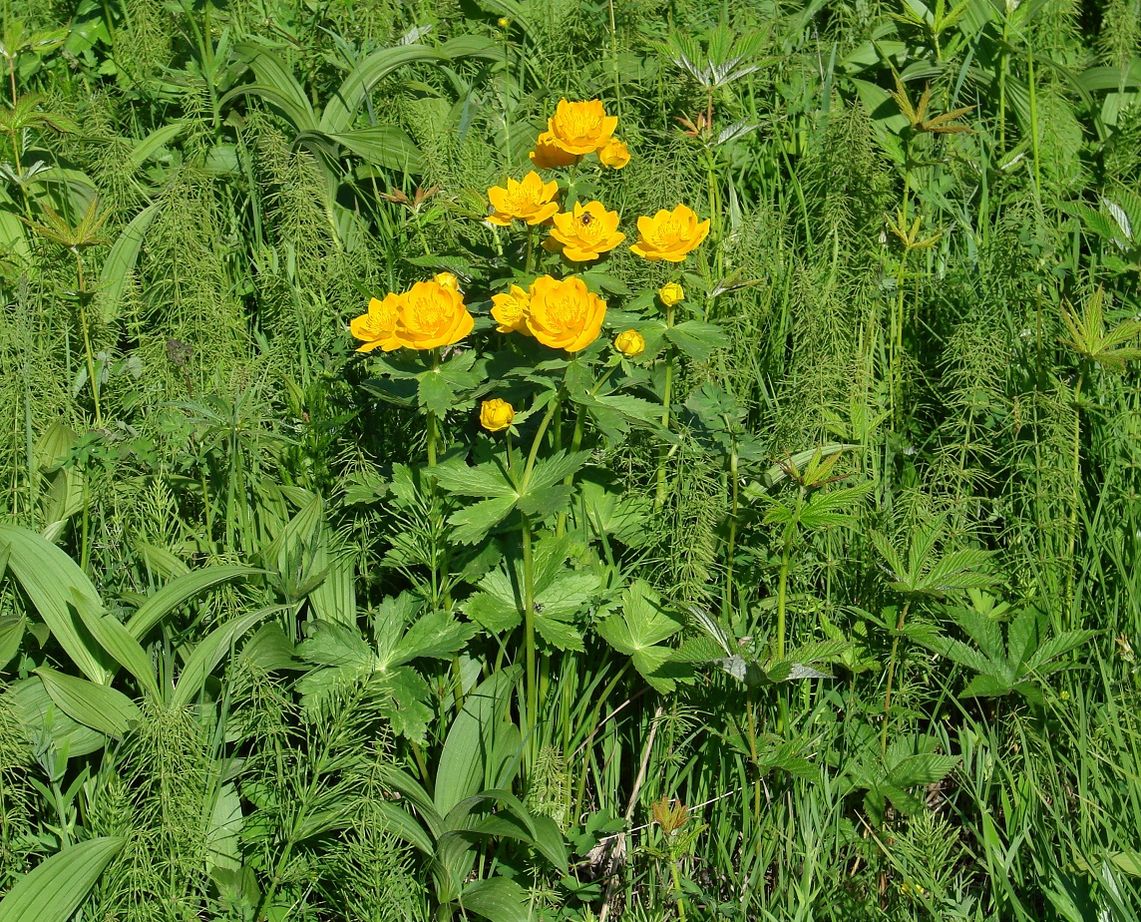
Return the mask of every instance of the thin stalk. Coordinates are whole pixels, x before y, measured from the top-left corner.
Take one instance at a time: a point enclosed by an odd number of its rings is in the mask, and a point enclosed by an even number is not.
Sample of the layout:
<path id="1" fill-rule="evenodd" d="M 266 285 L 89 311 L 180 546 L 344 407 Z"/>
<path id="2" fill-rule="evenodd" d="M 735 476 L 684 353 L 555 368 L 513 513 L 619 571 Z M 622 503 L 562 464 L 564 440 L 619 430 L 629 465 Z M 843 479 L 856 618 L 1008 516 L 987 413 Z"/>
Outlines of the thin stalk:
<path id="1" fill-rule="evenodd" d="M 661 420 L 662 427 L 668 431 L 670 424 L 671 407 L 674 366 L 672 351 L 668 349 L 665 354 L 665 365 L 662 404 L 663 408 Z M 659 448 L 657 472 L 657 484 L 655 508 L 660 509 L 664 504 L 666 496 L 666 463 L 668 455 L 668 447 L 664 444 Z M 665 319 L 667 329 L 674 325 L 675 305 L 666 306 Z"/>
<path id="2" fill-rule="evenodd" d="M 1084 379 L 1083 369 L 1079 368 L 1073 396 L 1074 406 L 1074 413 L 1072 439 L 1071 495 L 1067 540 L 1068 544 L 1065 602 L 1068 611 L 1073 604 L 1076 543 L 1082 486 L 1080 440 L 1081 436 L 1081 407 L 1080 400 Z"/>
<path id="3" fill-rule="evenodd" d="M 86 310 L 86 303 L 87 295 L 81 255 L 77 248 L 73 250 L 76 261 L 78 311 L 85 352 L 85 356 L 89 382 L 93 398 L 96 427 L 102 427 L 102 418 L 96 373 L 89 332 Z"/>
<path id="4" fill-rule="evenodd" d="M 738 453 L 735 444 L 730 456 L 730 468 L 729 472 L 730 480 L 731 505 L 726 555 L 726 586 L 725 597 L 727 605 L 727 614 L 732 615 L 733 609 L 733 594 L 734 560 L 739 509 L 739 494 Z"/>
<path id="5" fill-rule="evenodd" d="M 904 626 L 910 603 L 910 598 L 904 602 L 897 620 L 890 656 L 887 674 L 883 709 L 884 713 L 884 720 L 881 735 L 881 753 L 886 753 L 887 740 L 889 725 L 889 718 L 894 676 L 897 660 L 900 636 Z"/>
<path id="6" fill-rule="evenodd" d="M 1033 49 L 1028 49 L 1027 61 L 1028 67 L 1029 112 L 1030 118 L 1032 152 L 1033 160 L 1033 172 L 1036 204 L 1041 208 L 1041 185 L 1039 139 L 1038 107 L 1037 103 L 1036 82 Z"/>
<path id="7" fill-rule="evenodd" d="M 674 892 L 678 917 L 681 922 L 685 922 L 686 919 L 685 902 L 678 869 L 679 862 L 675 857 L 671 855 L 671 876 Z"/>
<path id="8" fill-rule="evenodd" d="M 526 709 L 525 731 L 530 738 L 528 750 L 534 754 L 537 738 L 536 730 L 538 706 L 538 690 L 536 661 L 535 624 L 534 569 L 531 526 L 528 517 L 521 513 L 521 531 L 523 556 L 524 624 L 524 642 L 526 669 L 526 687 L 525 691 Z"/>
<path id="9" fill-rule="evenodd" d="M 615 0 L 608 0 L 609 28 L 614 87 L 616 114 L 621 122 L 622 116 L 622 101 L 620 71 L 619 65 L 615 9 Z"/>
<path id="10" fill-rule="evenodd" d="M 535 636 L 535 610 L 533 537 L 530 520 L 527 515 L 520 512 L 520 528 L 523 562 L 523 594 L 524 652 L 526 671 L 524 695 L 525 703 L 525 730 L 531 739 L 527 748 L 528 768 L 533 760 L 537 738 L 536 729 L 539 697 L 537 669 L 537 654 Z M 534 437 L 520 484 L 520 493 L 525 492 L 530 480 L 542 441 L 551 422 L 561 406 L 561 394 L 551 400 Z"/>

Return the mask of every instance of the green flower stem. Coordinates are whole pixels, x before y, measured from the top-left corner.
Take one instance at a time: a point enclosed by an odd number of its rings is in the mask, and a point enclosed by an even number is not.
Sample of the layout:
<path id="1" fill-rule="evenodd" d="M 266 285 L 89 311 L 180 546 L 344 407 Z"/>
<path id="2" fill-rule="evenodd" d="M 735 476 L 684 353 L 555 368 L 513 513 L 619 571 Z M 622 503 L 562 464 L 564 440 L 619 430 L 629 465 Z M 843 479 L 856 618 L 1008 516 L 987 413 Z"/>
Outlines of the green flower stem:
<path id="1" fill-rule="evenodd" d="M 685 922 L 686 918 L 685 901 L 683 891 L 681 886 L 678 868 L 679 863 L 678 858 L 671 854 L 671 876 L 677 908 L 678 918 L 681 922 Z"/>
<path id="2" fill-rule="evenodd" d="M 663 409 L 661 420 L 662 427 L 668 431 L 670 424 L 672 390 L 674 367 L 672 351 L 668 347 L 665 356 L 665 366 L 662 403 Z M 657 486 L 655 508 L 659 509 L 664 505 L 666 494 L 666 465 L 668 454 L 668 449 L 666 445 L 662 445 L 659 450 L 657 473 Z M 666 306 L 665 321 L 667 329 L 671 328 L 674 324 L 675 306 Z"/>
<path id="3" fill-rule="evenodd" d="M 520 512 L 520 529 L 523 559 L 523 594 L 524 652 L 526 667 L 525 692 L 525 730 L 530 736 L 530 742 L 527 748 L 528 763 L 531 764 L 538 738 L 535 729 L 537 722 L 539 693 L 536 662 L 534 577 L 533 540 L 531 524 L 527 515 Z M 519 488 L 521 494 L 526 491 L 545 434 L 561 405 L 561 393 L 552 398 L 534 436 Z"/>
<path id="4" fill-rule="evenodd" d="M 584 406 L 580 404 L 577 409 L 571 444 L 572 455 L 580 450 L 584 432 L 585 410 Z M 567 513 L 564 508 L 558 515 L 556 526 L 556 536 L 562 536 L 565 531 Z M 568 487 L 573 487 L 574 473 L 567 475 L 563 484 Z"/>
<path id="5" fill-rule="evenodd" d="M 528 752 L 534 755 L 537 741 L 538 691 L 536 662 L 534 576 L 534 569 L 531 526 L 527 515 L 520 513 L 523 558 L 524 626 L 524 644 L 526 668 L 526 678 L 525 697 L 526 705 L 525 734 L 529 736 Z"/>
<path id="6" fill-rule="evenodd" d="M 883 709 L 884 715 L 881 736 L 881 753 L 886 753 L 891 701 L 891 697 L 899 647 L 900 633 L 903 629 L 911 600 L 907 599 L 901 609 L 897 621 L 891 649 L 887 674 Z"/>
<path id="7" fill-rule="evenodd" d="M 561 405 L 561 394 L 553 397 L 537 430 L 531 446 L 520 486 L 520 491 L 526 490 L 533 470 L 542 441 L 551 422 Z"/>

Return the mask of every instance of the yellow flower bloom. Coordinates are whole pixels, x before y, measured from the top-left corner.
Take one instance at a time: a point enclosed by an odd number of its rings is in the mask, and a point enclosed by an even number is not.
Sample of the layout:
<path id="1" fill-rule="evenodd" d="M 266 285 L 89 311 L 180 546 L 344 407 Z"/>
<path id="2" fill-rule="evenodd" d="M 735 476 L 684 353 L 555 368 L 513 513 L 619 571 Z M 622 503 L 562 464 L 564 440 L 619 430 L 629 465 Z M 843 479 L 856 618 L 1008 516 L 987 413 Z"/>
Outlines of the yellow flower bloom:
<path id="1" fill-rule="evenodd" d="M 550 131 L 541 132 L 536 140 L 535 149 L 529 153 L 530 159 L 535 166 L 541 169 L 563 167 L 574 163 L 579 160 L 579 155 L 566 152 L 556 144 Z"/>
<path id="2" fill-rule="evenodd" d="M 581 156 L 601 150 L 611 139 L 617 126 L 617 117 L 607 116 L 602 102 L 598 100 L 571 102 L 561 99 L 554 115 L 548 122 L 548 130 L 553 144 L 567 153 Z"/>
<path id="3" fill-rule="evenodd" d="M 443 272 L 434 276 L 433 281 L 446 288 L 459 292 L 460 290 L 458 278 L 453 273 L 447 272 Z"/>
<path id="4" fill-rule="evenodd" d="M 552 220 L 554 226 L 550 238 L 562 247 L 563 254 L 567 259 L 578 262 L 598 259 L 601 253 L 611 250 L 625 239 L 625 234 L 618 232 L 619 216 L 616 211 L 607 211 L 599 201 L 592 201 L 587 204 L 576 203 L 572 212 L 556 214 Z"/>
<path id="5" fill-rule="evenodd" d="M 511 404 L 499 398 L 482 401 L 480 415 L 480 425 L 489 432 L 497 432 L 509 428 L 515 418 L 515 411 Z"/>
<path id="6" fill-rule="evenodd" d="M 398 314 L 403 295 L 388 293 L 383 300 L 374 298 L 370 300 L 367 313 L 353 319 L 350 323 L 350 331 L 354 337 L 365 342 L 355 351 L 368 352 L 380 347 L 387 352 L 400 348 L 401 344 L 395 334 Z"/>
<path id="7" fill-rule="evenodd" d="M 633 329 L 628 329 L 618 334 L 614 342 L 615 348 L 627 358 L 634 358 L 642 354 L 645 349 L 645 340 L 641 333 Z"/>
<path id="8" fill-rule="evenodd" d="M 709 231 L 710 220 L 699 221 L 698 216 L 686 205 L 680 204 L 671 211 L 659 210 L 653 217 L 643 216 L 639 218 L 637 224 L 641 239 L 630 249 L 637 255 L 651 261 L 664 260 L 672 262 L 680 262 L 705 239 Z"/>
<path id="9" fill-rule="evenodd" d="M 659 289 L 658 296 L 662 303 L 667 307 L 671 307 L 683 301 L 685 297 L 685 292 L 681 285 L 675 282 L 670 282 Z"/>
<path id="10" fill-rule="evenodd" d="M 501 333 L 517 332 L 529 335 L 526 325 L 526 318 L 529 307 L 529 292 L 517 285 L 512 285 L 509 292 L 492 295 L 493 306 L 491 310 L 491 316 L 498 322 L 497 331 Z"/>
<path id="11" fill-rule="evenodd" d="M 402 296 L 397 316 L 395 336 L 401 346 L 419 350 L 425 350 L 454 344 L 468 335 L 474 327 L 474 319 L 468 310 L 459 292 L 433 280 L 417 283 Z"/>
<path id="12" fill-rule="evenodd" d="M 581 278 L 573 277 L 558 281 L 550 276 L 541 276 L 531 285 L 530 306 L 526 318 L 527 329 L 538 341 L 549 347 L 574 352 L 584 349 L 597 339 L 606 311 L 606 302 L 589 290 Z"/>
<path id="13" fill-rule="evenodd" d="M 617 138 L 611 138 L 607 144 L 598 151 L 599 160 L 606 166 L 616 169 L 621 169 L 628 164 L 630 157 L 629 151 L 625 143 Z"/>
<path id="14" fill-rule="evenodd" d="M 489 187 L 487 196 L 495 212 L 486 219 L 493 224 L 506 227 L 515 219 L 524 220 L 529 225 L 541 224 L 558 211 L 558 205 L 553 200 L 557 190 L 557 182 L 544 183 L 537 172 L 531 171 L 520 181 L 508 179 L 505 187 Z"/>

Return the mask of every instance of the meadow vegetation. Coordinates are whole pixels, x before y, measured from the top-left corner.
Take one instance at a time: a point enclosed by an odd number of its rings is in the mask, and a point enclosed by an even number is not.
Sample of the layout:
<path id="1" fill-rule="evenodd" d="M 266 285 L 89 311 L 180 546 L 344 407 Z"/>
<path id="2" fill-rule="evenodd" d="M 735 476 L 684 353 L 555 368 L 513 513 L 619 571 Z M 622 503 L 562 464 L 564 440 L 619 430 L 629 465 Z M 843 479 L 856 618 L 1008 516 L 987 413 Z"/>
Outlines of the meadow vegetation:
<path id="1" fill-rule="evenodd" d="M 1141 0 L 259 0 L 0 0 L 0 922 L 383 920 L 1135 920 L 1141 907 Z"/>

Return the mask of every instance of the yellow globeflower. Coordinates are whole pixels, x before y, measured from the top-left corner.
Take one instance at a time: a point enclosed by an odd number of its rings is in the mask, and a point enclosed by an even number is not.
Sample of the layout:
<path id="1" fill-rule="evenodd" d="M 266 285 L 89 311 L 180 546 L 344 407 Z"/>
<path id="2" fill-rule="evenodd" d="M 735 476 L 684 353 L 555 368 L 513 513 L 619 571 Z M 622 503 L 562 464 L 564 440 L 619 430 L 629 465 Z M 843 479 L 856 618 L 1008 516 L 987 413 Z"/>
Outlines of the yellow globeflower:
<path id="1" fill-rule="evenodd" d="M 392 351 L 399 348 L 401 344 L 395 334 L 398 313 L 403 295 L 388 293 L 383 300 L 372 298 L 369 303 L 367 313 L 353 319 L 350 323 L 350 331 L 354 337 L 364 342 L 356 351 L 361 352 L 369 352 L 379 347 L 386 351 Z"/>
<path id="2" fill-rule="evenodd" d="M 579 155 L 566 152 L 554 142 L 551 132 L 545 131 L 540 133 L 536 141 L 535 148 L 529 154 L 530 159 L 535 166 L 541 169 L 563 167 L 574 163 L 579 160 Z"/>
<path id="3" fill-rule="evenodd" d="M 635 358 L 644 352 L 646 343 L 643 336 L 637 330 L 628 329 L 618 334 L 614 342 L 615 348 L 627 358 Z"/>
<path id="4" fill-rule="evenodd" d="M 581 278 L 573 277 L 558 281 L 550 276 L 541 276 L 531 285 L 530 306 L 526 318 L 527 327 L 533 337 L 548 347 L 574 352 L 584 349 L 597 339 L 606 311 L 606 302 L 589 290 Z"/>
<path id="5" fill-rule="evenodd" d="M 548 130 L 553 144 L 567 153 L 581 156 L 601 150 L 611 139 L 617 126 L 617 117 L 606 115 L 603 103 L 599 100 L 572 102 L 562 99 L 558 104 L 555 114 L 548 120 Z"/>
<path id="6" fill-rule="evenodd" d="M 639 241 L 631 247 L 632 253 L 652 261 L 663 260 L 679 263 L 706 238 L 709 230 L 710 220 L 699 221 L 698 216 L 686 205 L 680 204 L 671 211 L 659 210 L 653 217 L 643 216 L 638 219 L 637 225 L 640 235 Z"/>
<path id="7" fill-rule="evenodd" d="M 434 276 L 433 280 L 445 288 L 459 292 L 460 290 L 458 278 L 453 273 L 447 272 L 443 272 Z"/>
<path id="8" fill-rule="evenodd" d="M 425 350 L 454 344 L 468 335 L 474 327 L 474 319 L 467 309 L 459 292 L 432 280 L 417 283 L 402 296 L 397 316 L 395 336 L 401 346 L 419 350 Z"/>
<path id="9" fill-rule="evenodd" d="M 526 325 L 526 318 L 529 306 L 529 292 L 517 285 L 512 285 L 509 292 L 492 295 L 493 306 L 491 310 L 491 316 L 498 322 L 497 331 L 501 333 L 517 332 L 529 335 Z"/>
<path id="10" fill-rule="evenodd" d="M 611 250 L 625 239 L 625 234 L 618 232 L 619 216 L 616 211 L 607 211 L 599 201 L 592 201 L 587 204 L 576 203 L 572 212 L 556 214 L 552 219 L 553 227 L 550 238 L 562 247 L 563 254 L 567 259 L 578 262 L 598 259 L 601 253 Z"/>
<path id="11" fill-rule="evenodd" d="M 667 307 L 671 307 L 683 301 L 685 297 L 685 293 L 683 288 L 679 283 L 671 282 L 659 289 L 658 296 L 662 303 Z"/>
<path id="12" fill-rule="evenodd" d="M 495 398 L 481 402 L 480 423 L 483 428 L 490 432 L 497 432 L 509 428 L 515 418 L 515 411 L 511 404 L 499 398 Z"/>
<path id="13" fill-rule="evenodd" d="M 493 224 L 506 227 L 515 219 L 523 220 L 529 225 L 541 224 L 558 211 L 558 205 L 553 200 L 557 190 L 557 182 L 544 183 L 537 172 L 531 171 L 520 181 L 508 179 L 505 187 L 489 187 L 487 196 L 495 212 L 486 219 Z"/>
<path id="14" fill-rule="evenodd" d="M 628 164 L 630 157 L 629 151 L 625 143 L 617 138 L 611 138 L 609 142 L 598 151 L 599 160 L 606 166 L 616 169 L 621 169 Z"/>

